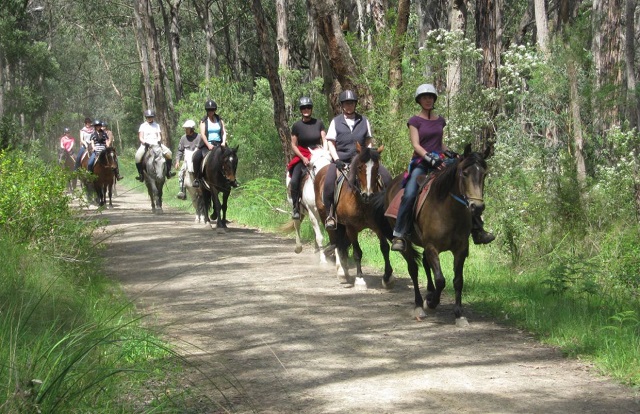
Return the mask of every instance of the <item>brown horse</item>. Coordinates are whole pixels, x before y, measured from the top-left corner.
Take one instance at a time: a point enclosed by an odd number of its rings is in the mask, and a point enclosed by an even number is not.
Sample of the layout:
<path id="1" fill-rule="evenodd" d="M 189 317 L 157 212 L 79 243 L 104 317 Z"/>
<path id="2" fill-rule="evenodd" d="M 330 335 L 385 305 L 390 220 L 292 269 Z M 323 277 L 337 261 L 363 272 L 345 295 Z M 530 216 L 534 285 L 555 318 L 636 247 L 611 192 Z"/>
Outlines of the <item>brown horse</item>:
<path id="1" fill-rule="evenodd" d="M 356 144 L 357 154 L 353 159 L 347 173 L 337 171 L 344 176 L 344 181 L 339 191 L 339 197 L 335 207 L 337 226 L 336 231 L 327 231 L 330 241 L 328 249 L 335 248 L 337 273 L 340 283 L 351 284 L 348 271 L 348 246 L 353 245 L 353 257 L 356 263 L 357 275 L 355 279 L 355 286 L 359 288 L 367 288 L 363 276 L 361 266 L 362 251 L 358 241 L 358 233 L 367 228 L 371 229 L 377 236 L 380 242 L 380 247 L 385 263 L 384 279 L 388 280 L 393 272 L 389 259 L 389 245 L 385 235 L 385 231 L 380 226 L 381 221 L 374 217 L 374 200 L 382 196 L 380 181 L 378 172 L 380 164 L 380 153 L 384 150 L 383 145 L 377 149 L 364 147 Z M 322 193 L 328 165 L 317 173 L 314 184 L 316 203 L 322 221 L 326 220 L 327 212 L 322 200 Z"/>
<path id="2" fill-rule="evenodd" d="M 418 267 L 417 262 L 418 254 L 412 245 L 402 254 L 407 262 L 409 273 L 413 282 L 415 298 L 415 316 L 419 319 L 425 317 L 425 308 L 435 309 L 439 303 L 446 282 L 440 265 L 439 254 L 445 251 L 451 251 L 454 258 L 454 274 L 455 304 L 454 311 L 457 323 L 465 323 L 461 301 L 463 285 L 463 267 L 469 252 L 469 238 L 472 226 L 472 215 L 481 213 L 484 209 L 483 192 L 487 166 L 485 160 L 489 158 L 491 147 L 487 148 L 483 154 L 471 151 L 471 146 L 467 145 L 461 158 L 450 164 L 440 171 L 436 172 L 428 194 L 416 217 L 414 211 L 414 230 L 411 236 L 411 242 L 424 248 L 422 261 L 427 277 L 427 293 L 423 302 L 418 285 Z M 401 188 L 403 175 L 395 178 L 389 188 L 384 203 L 387 208 Z M 431 270 L 435 277 L 435 286 L 432 279 Z M 396 221 L 390 218 L 392 224 Z"/>
<path id="3" fill-rule="evenodd" d="M 115 150 L 113 147 L 108 147 L 103 150 L 98 157 L 95 163 L 93 171 L 95 177 L 92 182 L 94 188 L 96 193 L 98 205 L 103 207 L 106 203 L 106 198 L 108 193 L 108 208 L 112 208 L 112 194 L 115 175 L 115 171 L 117 167 L 117 158 Z"/>
<path id="4" fill-rule="evenodd" d="M 227 207 L 227 202 L 232 188 L 238 187 L 238 183 L 236 179 L 236 173 L 238 165 L 238 158 L 237 154 L 239 147 L 232 148 L 226 147 L 216 147 L 208 154 L 203 163 L 203 179 L 204 187 L 202 191 L 203 208 L 205 216 L 205 221 L 210 223 L 211 220 L 216 220 L 216 229 L 220 232 L 225 232 L 227 228 L 227 221 L 226 217 Z M 208 211 L 213 202 L 214 213 L 209 218 Z M 219 197 L 220 193 L 223 196 L 221 201 Z"/>

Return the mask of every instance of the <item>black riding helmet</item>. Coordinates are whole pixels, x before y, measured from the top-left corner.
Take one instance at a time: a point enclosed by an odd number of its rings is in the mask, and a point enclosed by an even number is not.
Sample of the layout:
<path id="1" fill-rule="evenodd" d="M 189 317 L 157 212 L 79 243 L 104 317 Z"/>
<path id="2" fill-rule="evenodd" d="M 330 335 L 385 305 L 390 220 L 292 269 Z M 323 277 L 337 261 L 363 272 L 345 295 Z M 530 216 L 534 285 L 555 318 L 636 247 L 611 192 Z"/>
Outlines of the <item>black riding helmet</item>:
<path id="1" fill-rule="evenodd" d="M 356 102 L 358 101 L 358 97 L 354 91 L 350 90 L 346 90 L 342 92 L 341 92 L 339 96 L 339 100 L 341 104 L 342 103 L 346 101 L 352 101 Z"/>
<path id="2" fill-rule="evenodd" d="M 205 110 L 217 110 L 217 105 L 215 101 L 211 100 L 207 100 L 205 104 Z"/>
<path id="3" fill-rule="evenodd" d="M 305 106 L 313 107 L 313 104 L 311 98 L 307 97 L 301 97 L 299 101 L 299 108 L 301 108 Z"/>
<path id="4" fill-rule="evenodd" d="M 96 126 L 102 126 L 102 121 L 101 121 L 97 119 L 94 120 L 92 125 L 95 127 Z"/>

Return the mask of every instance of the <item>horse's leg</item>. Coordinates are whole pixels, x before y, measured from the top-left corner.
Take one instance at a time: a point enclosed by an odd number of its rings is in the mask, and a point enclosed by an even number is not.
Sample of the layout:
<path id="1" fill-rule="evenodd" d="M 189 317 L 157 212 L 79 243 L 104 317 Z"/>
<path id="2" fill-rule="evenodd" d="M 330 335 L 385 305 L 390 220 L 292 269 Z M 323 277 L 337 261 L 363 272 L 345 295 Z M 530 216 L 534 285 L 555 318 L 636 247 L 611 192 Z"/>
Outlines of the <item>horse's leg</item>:
<path id="1" fill-rule="evenodd" d="M 453 283 L 455 291 L 455 303 L 454 312 L 456 319 L 456 324 L 459 324 L 458 320 L 462 319 L 465 321 L 460 321 L 460 323 L 465 324 L 466 320 L 463 316 L 463 309 L 461 300 L 464 281 L 463 272 L 464 265 L 466 258 L 468 255 L 468 248 L 467 248 L 454 254 L 454 278 Z"/>
<path id="2" fill-rule="evenodd" d="M 393 277 L 393 269 L 391 265 L 389 256 L 390 248 L 389 243 L 384 235 L 380 230 L 376 230 L 376 234 L 379 240 L 379 244 L 381 253 L 382 253 L 385 264 L 385 268 L 382 280 L 382 284 L 384 288 L 388 289 L 392 289 L 395 281 Z"/>
<path id="3" fill-rule="evenodd" d="M 318 213 L 314 206 L 312 211 L 308 206 L 307 208 L 309 220 L 311 223 L 315 235 L 316 251 L 319 251 L 320 255 L 320 263 L 327 263 L 326 258 L 323 247 L 324 237 L 320 225 L 320 218 Z"/>
<path id="4" fill-rule="evenodd" d="M 366 283 L 364 279 L 361 266 L 362 256 L 362 250 L 359 244 L 357 231 L 348 228 L 347 231 L 348 237 L 353 247 L 353 256 L 356 266 L 356 276 L 354 286 L 357 289 L 366 289 Z"/>
<path id="5" fill-rule="evenodd" d="M 230 191 L 223 191 L 222 194 L 222 202 L 221 206 L 222 216 L 222 221 L 224 224 L 225 229 L 227 227 L 226 225 L 228 222 L 226 218 L 228 202 L 229 194 L 230 196 Z"/>
<path id="6" fill-rule="evenodd" d="M 427 280 L 427 293 L 425 296 L 425 300 L 424 307 L 427 308 L 426 304 L 432 301 L 434 297 L 435 291 L 435 285 L 434 285 L 430 266 L 427 258 L 426 249 L 422 256 L 422 264 L 425 271 L 426 276 Z"/>
<path id="7" fill-rule="evenodd" d="M 162 182 L 160 183 L 156 183 L 157 191 L 157 209 L 159 213 L 163 212 L 162 208 L 163 188 L 164 183 Z M 160 184 L 159 186 L 157 185 Z"/>
<path id="8" fill-rule="evenodd" d="M 423 302 L 419 287 L 418 276 L 417 252 L 412 248 L 411 248 L 401 253 L 407 263 L 407 268 L 413 284 L 414 290 L 414 317 L 420 320 L 427 316 L 423 308 Z"/>
<path id="9" fill-rule="evenodd" d="M 336 231 L 328 231 L 330 238 L 331 244 L 335 246 L 335 252 L 337 276 L 338 279 L 341 284 L 349 284 L 348 255 L 349 240 L 346 236 L 346 230 L 344 225 L 338 224 Z"/>
<path id="10" fill-rule="evenodd" d="M 223 232 L 225 227 L 224 221 L 222 217 L 221 207 L 221 203 L 219 197 L 219 192 L 216 190 L 214 190 L 213 194 L 214 208 L 216 213 L 215 213 L 217 218 L 216 223 L 216 228 L 222 230 Z"/>
<path id="11" fill-rule="evenodd" d="M 295 243 L 296 243 L 294 251 L 298 255 L 302 250 L 301 231 L 301 227 L 302 215 L 301 218 L 297 220 L 292 220 L 294 225 L 295 233 Z"/>
<path id="12" fill-rule="evenodd" d="M 109 204 L 109 208 L 113 208 L 112 202 L 112 198 L 113 190 L 115 185 L 112 181 L 108 187 Z M 115 178 L 114 179 L 115 181 Z"/>
<path id="13" fill-rule="evenodd" d="M 439 256 L 437 250 L 432 246 L 427 246 L 425 249 L 426 259 L 430 267 L 433 272 L 435 280 L 435 289 L 432 296 L 431 301 L 427 298 L 425 301 L 429 309 L 435 309 L 440 302 L 441 294 L 445 287 L 446 283 L 444 276 L 442 272 L 439 260 Z"/>

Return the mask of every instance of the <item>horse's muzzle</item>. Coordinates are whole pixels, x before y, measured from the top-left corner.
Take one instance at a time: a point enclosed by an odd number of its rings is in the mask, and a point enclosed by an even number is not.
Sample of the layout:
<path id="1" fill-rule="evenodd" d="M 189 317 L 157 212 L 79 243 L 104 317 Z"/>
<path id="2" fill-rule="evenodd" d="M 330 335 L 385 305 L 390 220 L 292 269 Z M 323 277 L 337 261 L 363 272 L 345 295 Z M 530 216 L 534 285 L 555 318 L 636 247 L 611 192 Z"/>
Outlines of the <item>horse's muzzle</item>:
<path id="1" fill-rule="evenodd" d="M 469 204 L 469 208 L 472 214 L 480 214 L 484 211 L 485 207 L 485 206 L 484 202 L 480 201 L 476 201 L 472 200 Z"/>

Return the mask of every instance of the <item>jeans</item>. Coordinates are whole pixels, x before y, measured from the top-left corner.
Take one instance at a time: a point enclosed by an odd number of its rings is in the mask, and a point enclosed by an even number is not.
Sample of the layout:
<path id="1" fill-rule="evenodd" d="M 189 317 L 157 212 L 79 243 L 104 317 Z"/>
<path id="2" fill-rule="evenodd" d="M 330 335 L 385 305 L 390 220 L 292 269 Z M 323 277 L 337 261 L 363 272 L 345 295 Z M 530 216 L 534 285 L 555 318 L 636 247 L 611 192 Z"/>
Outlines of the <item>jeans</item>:
<path id="1" fill-rule="evenodd" d="M 82 146 L 81 145 L 76 158 L 74 170 L 77 170 L 80 166 L 81 160 L 83 156 L 86 151 L 86 147 Z"/>
<path id="2" fill-rule="evenodd" d="M 394 237 L 405 237 L 409 232 L 412 227 L 413 216 L 412 218 L 413 209 L 418 193 L 418 185 L 417 181 L 419 176 L 427 174 L 428 170 L 424 165 L 418 163 L 412 170 L 409 178 L 405 186 L 396 222 L 393 233 Z"/>

